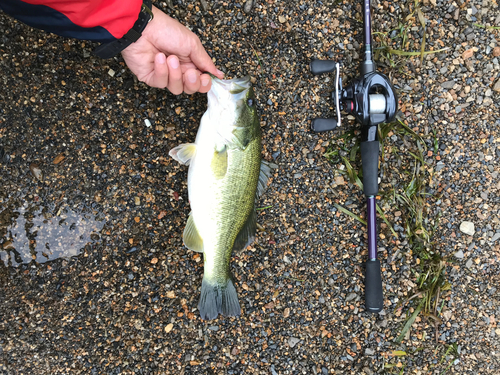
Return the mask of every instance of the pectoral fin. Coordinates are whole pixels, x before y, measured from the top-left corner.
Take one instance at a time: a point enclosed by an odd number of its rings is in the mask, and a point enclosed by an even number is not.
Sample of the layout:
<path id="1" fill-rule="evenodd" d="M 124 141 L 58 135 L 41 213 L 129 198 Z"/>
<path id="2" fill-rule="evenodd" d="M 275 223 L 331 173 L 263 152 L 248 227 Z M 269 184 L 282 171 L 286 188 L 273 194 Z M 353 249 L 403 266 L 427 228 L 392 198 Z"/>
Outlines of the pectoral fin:
<path id="1" fill-rule="evenodd" d="M 253 211 L 249 216 L 245 224 L 236 238 L 234 243 L 233 250 L 238 251 L 243 250 L 253 242 L 255 238 L 256 228 L 257 227 L 256 220 L 256 212 L 254 208 Z"/>
<path id="2" fill-rule="evenodd" d="M 186 144 L 182 144 L 175 147 L 169 151 L 169 155 L 173 158 L 180 163 L 185 165 L 189 165 L 192 159 L 196 153 L 196 144 L 194 143 L 188 143 Z"/>
<path id="3" fill-rule="evenodd" d="M 215 178 L 218 179 L 222 179 L 226 175 L 228 164 L 228 155 L 226 146 L 224 144 L 220 151 L 215 150 L 214 153 L 211 164 L 211 168 Z"/>
<path id="4" fill-rule="evenodd" d="M 183 239 L 184 245 L 193 251 L 198 252 L 203 252 L 204 247 L 203 245 L 203 241 L 195 225 L 194 220 L 192 215 L 190 214 L 185 227 L 183 234 Z"/>

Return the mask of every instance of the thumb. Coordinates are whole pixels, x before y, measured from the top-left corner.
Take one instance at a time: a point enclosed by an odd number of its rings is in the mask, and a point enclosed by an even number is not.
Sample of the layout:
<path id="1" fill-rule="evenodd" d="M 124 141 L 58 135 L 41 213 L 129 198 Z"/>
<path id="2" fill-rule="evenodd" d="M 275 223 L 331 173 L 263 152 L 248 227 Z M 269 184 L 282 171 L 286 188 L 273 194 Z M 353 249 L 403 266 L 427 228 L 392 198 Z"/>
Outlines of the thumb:
<path id="1" fill-rule="evenodd" d="M 208 72 L 222 79 L 224 77 L 224 73 L 217 69 L 215 65 L 210 57 L 199 40 L 198 39 L 196 46 L 190 54 L 190 58 L 197 68 L 199 70 L 202 72 Z"/>

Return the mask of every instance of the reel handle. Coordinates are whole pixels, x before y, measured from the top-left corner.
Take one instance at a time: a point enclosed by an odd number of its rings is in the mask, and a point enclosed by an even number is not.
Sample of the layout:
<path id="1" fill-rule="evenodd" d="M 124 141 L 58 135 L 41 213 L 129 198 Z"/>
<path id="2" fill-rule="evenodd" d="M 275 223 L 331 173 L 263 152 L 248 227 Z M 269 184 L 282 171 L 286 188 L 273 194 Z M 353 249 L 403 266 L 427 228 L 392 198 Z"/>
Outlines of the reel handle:
<path id="1" fill-rule="evenodd" d="M 336 119 L 330 118 L 317 118 L 313 120 L 312 121 L 311 127 L 314 132 L 324 132 L 336 129 L 338 127 L 338 123 Z"/>
<path id="2" fill-rule="evenodd" d="M 340 77 L 340 65 L 336 61 L 315 59 L 310 62 L 310 70 L 313 75 L 317 75 L 325 73 L 334 72 L 335 70 L 335 77 L 334 86 L 335 90 L 332 96 L 334 100 L 337 115 L 337 119 L 329 118 L 319 118 L 312 120 L 311 128 L 315 132 L 324 132 L 336 129 L 341 125 L 340 104 L 340 93 L 342 89 L 342 85 Z"/>
<path id="3" fill-rule="evenodd" d="M 320 74 L 332 72 L 336 70 L 336 64 L 338 63 L 334 62 L 336 61 L 315 59 L 311 61 L 310 66 L 310 70 L 313 75 L 318 75 Z"/>

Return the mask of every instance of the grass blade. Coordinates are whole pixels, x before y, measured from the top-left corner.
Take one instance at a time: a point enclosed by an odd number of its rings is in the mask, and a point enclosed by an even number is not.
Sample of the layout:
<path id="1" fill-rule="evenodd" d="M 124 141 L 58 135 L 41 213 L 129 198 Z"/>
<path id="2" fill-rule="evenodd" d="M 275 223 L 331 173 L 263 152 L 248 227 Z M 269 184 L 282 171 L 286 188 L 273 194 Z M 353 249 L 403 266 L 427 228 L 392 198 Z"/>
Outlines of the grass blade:
<path id="1" fill-rule="evenodd" d="M 384 213 L 381 208 L 377 205 L 376 204 L 377 211 L 384 221 L 391 231 L 394 237 L 398 238 L 398 237 L 397 233 L 396 233 L 391 225 L 387 219 Z"/>
<path id="2" fill-rule="evenodd" d="M 350 211 L 345 208 L 341 206 L 336 203 L 334 203 L 334 205 L 338 210 L 351 217 L 363 224 L 367 226 L 367 222 L 360 217 L 356 215 Z"/>
<path id="3" fill-rule="evenodd" d="M 420 62 L 421 66 L 423 65 L 424 53 L 425 53 L 426 37 L 426 28 L 424 28 L 423 31 L 423 36 L 421 45 Z"/>
<path id="4" fill-rule="evenodd" d="M 394 340 L 398 343 L 401 343 L 402 341 L 413 324 L 416 318 L 420 312 L 423 306 L 424 300 L 422 300 L 406 323 L 400 335 Z"/>
<path id="5" fill-rule="evenodd" d="M 500 30 L 500 26 L 488 26 L 475 23 L 473 25 L 479 28 L 484 28 L 488 30 Z"/>
<path id="6" fill-rule="evenodd" d="M 402 121 L 400 120 L 398 120 L 399 125 L 408 133 L 413 137 L 417 139 L 422 140 L 422 137 L 416 133 L 407 125 Z"/>
<path id="7" fill-rule="evenodd" d="M 433 54 L 442 52 L 450 49 L 449 47 L 446 47 L 433 51 L 416 52 L 412 51 L 403 51 L 397 50 L 390 48 L 388 48 L 387 52 L 391 54 L 393 54 L 401 56 L 415 56 Z"/>
<path id="8" fill-rule="evenodd" d="M 270 205 L 265 207 L 256 208 L 256 210 L 264 210 L 272 207 L 274 206 Z"/>
<path id="9" fill-rule="evenodd" d="M 250 46 L 252 49 L 258 61 L 258 64 L 259 66 L 261 72 L 263 68 L 263 66 L 262 62 L 259 56 L 253 46 L 253 45 L 250 44 Z"/>
<path id="10" fill-rule="evenodd" d="M 422 67 L 423 62 L 426 40 L 426 20 L 419 6 L 418 8 L 416 9 L 418 17 L 423 29 L 423 36 L 421 46 L 421 50 L 420 61 Z"/>
<path id="11" fill-rule="evenodd" d="M 412 179 L 408 186 L 405 189 L 405 193 L 408 198 L 412 198 L 415 194 L 417 191 L 417 186 L 415 178 L 413 179 Z"/>
<path id="12" fill-rule="evenodd" d="M 350 180 L 353 184 L 355 182 L 362 191 L 363 189 L 363 184 L 359 178 L 356 172 L 350 163 L 348 159 L 342 156 L 342 158 L 346 167 L 347 173 Z"/>

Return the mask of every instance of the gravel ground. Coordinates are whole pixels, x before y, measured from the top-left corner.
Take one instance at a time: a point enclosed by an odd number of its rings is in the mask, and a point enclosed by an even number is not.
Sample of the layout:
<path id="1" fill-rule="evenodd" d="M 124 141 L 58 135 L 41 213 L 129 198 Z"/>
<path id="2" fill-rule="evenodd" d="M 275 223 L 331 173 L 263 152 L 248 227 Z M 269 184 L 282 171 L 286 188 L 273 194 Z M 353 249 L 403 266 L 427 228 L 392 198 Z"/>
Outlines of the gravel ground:
<path id="1" fill-rule="evenodd" d="M 443 294 L 437 341 L 433 322 L 420 315 L 403 343 L 394 343 L 412 309 L 397 307 L 414 294 L 418 263 L 402 233 L 396 239 L 382 223 L 379 243 L 385 293 L 385 311 L 375 316 L 364 311 L 362 263 L 366 255 L 366 228 L 334 207 L 335 202 L 364 217 L 364 198 L 359 189 L 336 171 L 343 166 L 328 162 L 323 153 L 337 146 L 334 134 L 313 134 L 309 129 L 310 117 L 332 115 L 331 77 L 312 77 L 307 66 L 313 57 L 342 59 L 344 83 L 358 75 L 362 32 L 360 1 L 258 1 L 220 2 L 175 0 L 157 5 L 192 28 L 229 78 L 251 73 L 259 103 L 263 133 L 263 158 L 280 165 L 260 202 L 259 221 L 263 228 L 253 246 L 234 256 L 233 267 L 243 311 L 241 318 L 201 321 L 196 310 L 203 268 L 200 256 L 182 247 L 181 233 L 189 211 L 186 182 L 187 170 L 168 157 L 168 149 L 193 140 L 207 100 L 204 95 L 176 96 L 138 83 L 119 58 L 103 62 L 91 54 L 95 45 L 41 33 L 0 14 L 0 62 L 3 84 L 0 96 L 0 373 L 11 374 L 354 374 L 395 373 L 422 374 L 494 374 L 500 372 L 500 309 L 499 294 L 500 221 L 500 166 L 500 30 L 483 26 L 500 26 L 497 0 L 447 2 L 442 0 L 422 1 L 422 11 L 427 20 L 426 50 L 450 47 L 445 52 L 410 59 L 394 67 L 380 55 L 380 69 L 391 76 L 400 96 L 400 118 L 429 142 L 426 160 L 433 176 L 429 188 L 441 197 L 428 207 L 429 217 L 441 216 L 435 235 L 438 251 L 449 260 L 445 270 L 452 289 Z M 406 18 L 414 1 L 374 1 L 373 31 L 386 32 L 408 26 L 408 50 L 419 51 L 423 32 L 417 16 Z M 397 173 L 409 167 L 393 151 L 383 160 L 382 193 L 401 182 Z M 398 207 L 380 203 L 393 227 L 403 224 Z M 404 151 L 410 141 L 388 136 L 385 148 Z M 456 356 L 446 351 L 456 343 Z M 406 351 L 405 356 L 395 356 L 393 350 Z"/>

